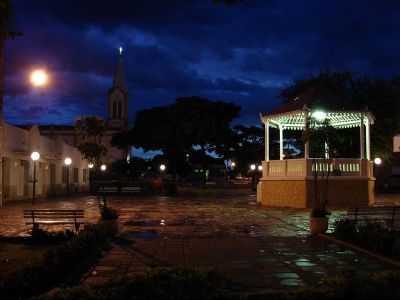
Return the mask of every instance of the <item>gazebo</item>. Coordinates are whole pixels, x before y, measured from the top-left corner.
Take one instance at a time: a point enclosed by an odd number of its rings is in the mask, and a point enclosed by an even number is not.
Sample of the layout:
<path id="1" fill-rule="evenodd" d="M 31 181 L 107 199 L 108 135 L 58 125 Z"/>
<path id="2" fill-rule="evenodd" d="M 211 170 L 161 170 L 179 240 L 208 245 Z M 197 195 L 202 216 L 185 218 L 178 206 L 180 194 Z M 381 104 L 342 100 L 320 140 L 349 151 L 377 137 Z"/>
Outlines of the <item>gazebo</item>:
<path id="1" fill-rule="evenodd" d="M 312 207 L 315 179 L 320 180 L 317 175 L 328 170 L 337 172 L 330 172 L 329 181 L 329 188 L 327 192 L 328 206 L 337 208 L 342 207 L 366 206 L 374 202 L 374 186 L 373 163 L 371 159 L 371 149 L 370 128 L 374 123 L 374 116 L 369 111 L 312 110 L 305 106 L 300 109 L 289 110 L 281 109 L 272 113 L 262 113 L 260 117 L 265 127 L 265 159 L 262 163 L 263 169 L 263 174 L 258 184 L 257 191 L 257 199 L 262 205 L 276 207 L 308 208 Z M 360 134 L 360 155 L 356 158 L 337 158 L 327 159 L 328 157 L 320 158 L 310 157 L 310 141 L 304 142 L 304 157 L 299 159 L 285 159 L 283 145 L 285 130 L 307 130 L 310 123 L 310 118 L 321 121 L 328 120 L 329 125 L 337 129 L 353 128 L 358 127 Z M 279 130 L 279 160 L 270 160 L 270 128 L 275 128 Z"/>

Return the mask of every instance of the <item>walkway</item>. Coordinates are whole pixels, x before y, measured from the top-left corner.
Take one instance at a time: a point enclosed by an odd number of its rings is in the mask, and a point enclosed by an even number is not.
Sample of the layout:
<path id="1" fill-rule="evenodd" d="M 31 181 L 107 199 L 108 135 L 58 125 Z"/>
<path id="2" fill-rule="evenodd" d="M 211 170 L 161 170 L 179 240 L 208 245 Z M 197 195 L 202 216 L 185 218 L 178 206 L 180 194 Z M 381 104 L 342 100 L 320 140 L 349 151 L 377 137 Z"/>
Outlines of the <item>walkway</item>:
<path id="1" fill-rule="evenodd" d="M 392 268 L 373 259 L 319 239 L 308 237 L 308 211 L 269 209 L 256 206 L 254 195 L 216 199 L 212 201 L 204 199 L 171 199 L 165 198 L 134 200 L 111 200 L 110 205 L 119 210 L 121 223 L 124 237 L 133 242 L 131 245 L 117 245 L 102 259 L 89 277 L 83 280 L 87 283 L 101 283 L 117 277 L 132 277 L 144 274 L 153 268 L 177 266 L 216 271 L 232 281 L 234 286 L 240 291 L 255 292 L 267 292 L 314 284 L 325 275 L 337 275 L 341 273 L 359 273 L 382 270 Z M 338 218 L 341 213 L 336 211 L 333 218 Z"/>

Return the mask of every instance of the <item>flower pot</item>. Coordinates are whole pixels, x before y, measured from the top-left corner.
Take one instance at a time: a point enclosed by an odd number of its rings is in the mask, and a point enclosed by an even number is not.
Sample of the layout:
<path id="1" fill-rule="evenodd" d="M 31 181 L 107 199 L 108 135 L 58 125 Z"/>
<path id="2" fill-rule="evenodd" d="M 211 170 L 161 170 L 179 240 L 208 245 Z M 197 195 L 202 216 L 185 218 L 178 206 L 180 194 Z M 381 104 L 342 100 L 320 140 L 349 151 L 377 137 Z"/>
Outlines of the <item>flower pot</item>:
<path id="1" fill-rule="evenodd" d="M 310 217 L 310 231 L 312 235 L 316 235 L 319 234 L 324 233 L 327 231 L 328 227 L 328 218 L 326 217 Z"/>

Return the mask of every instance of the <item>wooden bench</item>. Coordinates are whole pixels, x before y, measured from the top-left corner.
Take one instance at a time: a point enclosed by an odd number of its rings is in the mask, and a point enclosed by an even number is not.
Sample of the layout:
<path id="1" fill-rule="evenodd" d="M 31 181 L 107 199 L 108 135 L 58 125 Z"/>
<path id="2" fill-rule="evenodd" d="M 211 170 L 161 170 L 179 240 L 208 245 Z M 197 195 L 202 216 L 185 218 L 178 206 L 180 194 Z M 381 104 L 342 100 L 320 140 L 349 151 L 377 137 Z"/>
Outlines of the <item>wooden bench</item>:
<path id="1" fill-rule="evenodd" d="M 374 222 L 381 223 L 386 226 L 392 229 L 400 230 L 400 206 L 390 206 L 385 207 L 371 207 L 353 208 L 348 210 L 347 213 L 346 218 L 355 222 L 358 223 Z"/>
<path id="2" fill-rule="evenodd" d="M 39 228 L 39 225 L 44 225 L 48 226 L 55 225 L 74 225 L 75 231 L 79 231 L 80 225 L 85 223 L 84 220 L 84 209 L 28 209 L 24 211 L 24 219 L 26 219 L 26 225 L 31 225 L 35 228 Z"/>

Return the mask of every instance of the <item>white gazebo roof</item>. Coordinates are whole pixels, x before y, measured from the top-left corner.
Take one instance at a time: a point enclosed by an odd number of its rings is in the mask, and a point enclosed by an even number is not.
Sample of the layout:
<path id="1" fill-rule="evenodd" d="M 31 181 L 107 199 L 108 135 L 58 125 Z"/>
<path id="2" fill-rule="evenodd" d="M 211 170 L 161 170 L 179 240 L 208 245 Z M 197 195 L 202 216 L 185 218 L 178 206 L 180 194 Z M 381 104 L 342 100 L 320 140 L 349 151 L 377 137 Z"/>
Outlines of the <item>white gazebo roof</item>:
<path id="1" fill-rule="evenodd" d="M 368 111 L 332 111 L 328 110 L 326 111 L 318 110 L 312 111 L 306 107 L 303 109 L 284 112 L 272 113 L 262 113 L 260 116 L 261 120 L 264 124 L 268 123 L 272 127 L 280 128 L 288 130 L 304 130 L 305 127 L 306 117 L 312 117 L 314 113 L 323 113 L 325 119 L 329 120 L 331 126 L 341 129 L 346 128 L 360 127 L 362 119 L 365 123 L 374 124 L 375 119 L 372 113 Z"/>

